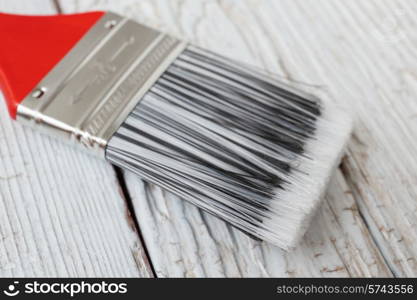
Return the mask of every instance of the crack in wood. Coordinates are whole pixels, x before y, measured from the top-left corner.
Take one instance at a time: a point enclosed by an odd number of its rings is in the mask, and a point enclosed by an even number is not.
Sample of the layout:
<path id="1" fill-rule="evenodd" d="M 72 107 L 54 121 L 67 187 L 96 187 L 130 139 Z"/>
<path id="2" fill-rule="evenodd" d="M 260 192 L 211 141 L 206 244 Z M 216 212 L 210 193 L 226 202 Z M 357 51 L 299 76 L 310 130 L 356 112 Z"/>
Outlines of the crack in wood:
<path id="1" fill-rule="evenodd" d="M 352 192 L 351 195 L 355 203 L 356 210 L 363 223 L 366 227 L 370 237 L 377 248 L 380 256 L 381 256 L 385 264 L 389 269 L 391 273 L 394 277 L 398 277 L 398 275 L 395 271 L 395 269 L 391 266 L 390 261 L 386 256 L 384 252 L 381 248 L 381 246 L 376 237 L 374 232 L 370 226 L 367 219 L 364 215 L 359 204 L 358 195 L 356 192 L 356 188 L 351 174 L 349 170 L 348 164 L 349 164 L 347 156 L 344 156 L 341 163 L 339 167 L 346 182 Z"/>
<path id="2" fill-rule="evenodd" d="M 61 0 L 50 0 L 57 13 L 57 14 L 61 14 L 64 12 L 62 11 L 59 1 Z"/>

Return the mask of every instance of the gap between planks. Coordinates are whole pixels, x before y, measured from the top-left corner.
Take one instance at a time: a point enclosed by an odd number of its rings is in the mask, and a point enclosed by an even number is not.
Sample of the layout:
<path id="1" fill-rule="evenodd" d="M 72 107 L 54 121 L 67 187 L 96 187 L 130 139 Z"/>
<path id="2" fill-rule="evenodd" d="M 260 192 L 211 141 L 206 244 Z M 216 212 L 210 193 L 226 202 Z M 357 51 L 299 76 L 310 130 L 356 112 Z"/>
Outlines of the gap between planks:
<path id="1" fill-rule="evenodd" d="M 133 203 L 126 185 L 125 177 L 123 171 L 119 167 L 113 166 L 116 176 L 122 195 L 123 199 L 125 200 L 127 212 L 127 219 L 131 226 L 134 230 L 142 244 L 144 252 L 148 260 L 150 268 L 154 277 L 157 277 L 157 275 L 147 248 L 146 243 L 141 232 L 140 228 L 134 208 Z"/>

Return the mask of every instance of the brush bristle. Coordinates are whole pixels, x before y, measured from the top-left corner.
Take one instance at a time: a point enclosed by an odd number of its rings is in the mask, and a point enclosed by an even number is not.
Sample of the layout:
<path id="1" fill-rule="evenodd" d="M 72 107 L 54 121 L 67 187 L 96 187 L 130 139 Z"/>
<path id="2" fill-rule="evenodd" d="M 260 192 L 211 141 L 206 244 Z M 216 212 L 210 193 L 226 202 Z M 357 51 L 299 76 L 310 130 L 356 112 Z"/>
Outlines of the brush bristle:
<path id="1" fill-rule="evenodd" d="M 311 95 L 296 90 L 257 71 L 195 47 L 189 47 L 176 60 L 143 98 L 108 143 L 106 154 L 107 159 L 114 164 L 138 174 L 144 179 L 178 195 L 250 234 L 285 249 L 293 247 L 302 235 L 320 200 L 332 170 L 337 163 L 349 134 L 351 125 L 345 113 L 326 104 Z"/>

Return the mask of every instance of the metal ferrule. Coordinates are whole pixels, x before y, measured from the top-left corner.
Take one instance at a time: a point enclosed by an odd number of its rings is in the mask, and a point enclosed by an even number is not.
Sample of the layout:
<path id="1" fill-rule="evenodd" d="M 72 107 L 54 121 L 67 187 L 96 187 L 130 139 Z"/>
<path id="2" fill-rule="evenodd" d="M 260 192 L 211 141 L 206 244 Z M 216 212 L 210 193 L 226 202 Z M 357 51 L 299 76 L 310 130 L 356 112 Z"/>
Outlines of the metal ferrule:
<path id="1" fill-rule="evenodd" d="M 109 140 L 148 90 L 185 48 L 186 44 L 174 38 L 122 17 L 113 13 L 106 13 L 75 46 L 47 75 L 19 105 L 17 115 L 18 120 L 58 138 L 79 146 L 104 158 L 106 146 Z"/>

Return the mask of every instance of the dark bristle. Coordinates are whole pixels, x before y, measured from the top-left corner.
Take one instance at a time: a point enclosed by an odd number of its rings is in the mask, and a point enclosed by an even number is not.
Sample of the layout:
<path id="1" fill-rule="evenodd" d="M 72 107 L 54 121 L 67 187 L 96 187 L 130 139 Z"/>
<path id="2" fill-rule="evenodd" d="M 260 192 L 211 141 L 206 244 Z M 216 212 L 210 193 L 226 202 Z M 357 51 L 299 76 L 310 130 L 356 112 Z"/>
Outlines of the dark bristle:
<path id="1" fill-rule="evenodd" d="M 256 70 L 240 66 L 236 63 L 194 47 L 190 47 L 181 54 L 143 98 L 110 141 L 106 150 L 106 158 L 114 164 L 135 172 L 145 179 L 179 195 L 211 213 L 218 216 L 254 236 L 260 236 L 258 229 L 263 226 L 263 221 L 284 212 L 272 211 L 271 202 L 279 191 L 283 191 L 292 184 L 290 178 L 299 171 L 297 167 L 301 159 L 305 159 L 305 144 L 315 138 L 317 121 L 322 112 L 321 104 L 316 98 L 289 88 Z"/>

